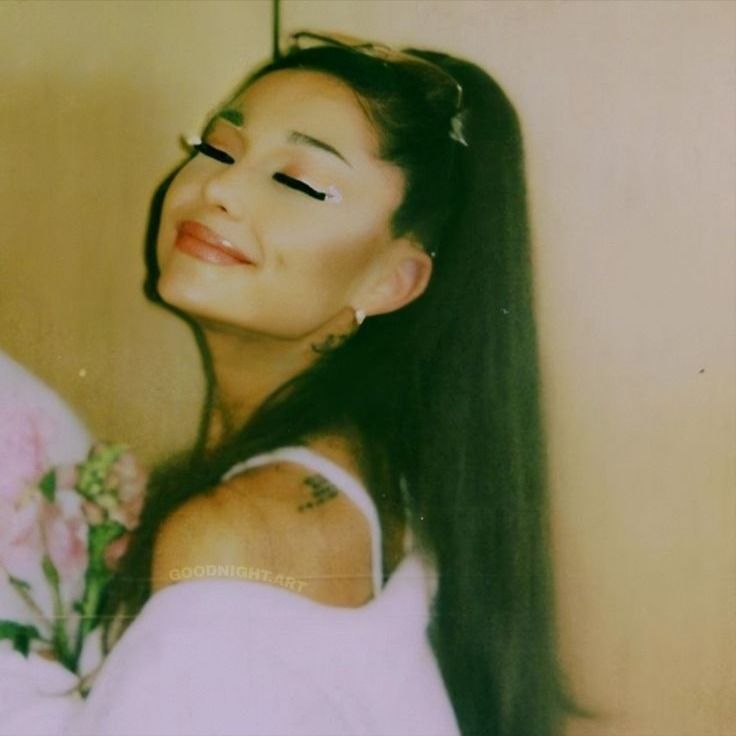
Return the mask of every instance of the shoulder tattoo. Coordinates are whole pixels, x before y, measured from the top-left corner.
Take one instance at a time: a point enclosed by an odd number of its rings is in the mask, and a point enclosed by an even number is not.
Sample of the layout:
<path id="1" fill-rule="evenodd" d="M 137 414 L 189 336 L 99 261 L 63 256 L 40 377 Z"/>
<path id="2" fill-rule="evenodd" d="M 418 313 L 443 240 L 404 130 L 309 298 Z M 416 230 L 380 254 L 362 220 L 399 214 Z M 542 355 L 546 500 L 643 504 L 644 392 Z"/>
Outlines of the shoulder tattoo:
<path id="1" fill-rule="evenodd" d="M 298 511 L 304 511 L 313 508 L 322 504 L 337 496 L 338 492 L 337 488 L 325 478 L 319 474 L 307 476 L 303 481 L 310 488 L 311 494 L 311 500 L 298 506 Z"/>

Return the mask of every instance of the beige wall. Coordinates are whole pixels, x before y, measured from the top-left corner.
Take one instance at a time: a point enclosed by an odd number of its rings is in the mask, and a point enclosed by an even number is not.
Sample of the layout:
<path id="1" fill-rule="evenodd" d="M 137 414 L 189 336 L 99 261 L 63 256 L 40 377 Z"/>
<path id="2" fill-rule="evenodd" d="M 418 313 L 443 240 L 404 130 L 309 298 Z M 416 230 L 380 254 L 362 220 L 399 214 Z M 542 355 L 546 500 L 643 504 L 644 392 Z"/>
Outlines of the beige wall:
<path id="1" fill-rule="evenodd" d="M 476 61 L 495 75 L 516 103 L 525 127 L 533 210 L 538 303 L 554 494 L 555 538 L 564 657 L 579 696 L 612 715 L 608 724 L 571 726 L 569 736 L 733 736 L 736 732 L 736 546 L 734 541 L 736 420 L 735 255 L 736 4 L 701 2 L 359 2 L 283 0 L 284 28 L 325 27 L 387 40 L 448 49 Z M 269 49 L 268 2 L 0 3 L 0 152 L 3 213 L 0 222 L 0 345 L 63 393 L 98 435 L 130 441 L 150 460 L 191 439 L 202 389 L 197 356 L 186 329 L 142 300 L 142 236 L 152 188 L 177 159 L 176 135 L 199 125 L 203 116 Z"/>

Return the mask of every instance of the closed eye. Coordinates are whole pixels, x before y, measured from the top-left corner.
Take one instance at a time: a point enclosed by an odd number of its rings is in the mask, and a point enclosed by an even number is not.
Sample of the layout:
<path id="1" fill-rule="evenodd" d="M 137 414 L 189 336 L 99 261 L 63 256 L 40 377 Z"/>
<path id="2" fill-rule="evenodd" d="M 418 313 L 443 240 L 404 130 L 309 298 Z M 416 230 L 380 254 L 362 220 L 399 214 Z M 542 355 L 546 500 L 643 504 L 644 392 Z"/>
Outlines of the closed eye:
<path id="1" fill-rule="evenodd" d="M 204 154 L 205 155 L 221 162 L 230 164 L 234 163 L 234 159 L 228 154 L 203 141 L 201 141 L 192 146 L 194 149 Z"/>
<path id="2" fill-rule="evenodd" d="M 313 198 L 323 201 L 327 198 L 327 193 L 319 191 L 311 187 L 304 182 L 289 176 L 280 172 L 276 172 L 273 176 L 273 179 L 289 187 L 302 192 Z M 197 151 L 207 156 L 226 164 L 230 164 L 234 163 L 235 159 L 225 152 L 203 141 L 200 141 L 191 146 Z"/>
<path id="3" fill-rule="evenodd" d="M 322 200 L 326 200 L 326 193 L 314 189 L 305 183 L 297 179 L 288 176 L 280 172 L 276 172 L 273 176 L 273 179 L 283 184 L 299 191 L 301 191 L 316 199 Z"/>

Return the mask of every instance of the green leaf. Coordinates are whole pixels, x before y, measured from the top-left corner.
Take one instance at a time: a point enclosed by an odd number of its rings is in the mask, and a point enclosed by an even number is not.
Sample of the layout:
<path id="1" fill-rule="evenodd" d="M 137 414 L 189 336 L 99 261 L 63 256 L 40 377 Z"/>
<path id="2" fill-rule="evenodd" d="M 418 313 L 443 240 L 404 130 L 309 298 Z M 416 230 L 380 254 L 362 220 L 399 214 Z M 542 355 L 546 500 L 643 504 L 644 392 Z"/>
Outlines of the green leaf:
<path id="1" fill-rule="evenodd" d="M 54 501 L 57 482 L 56 477 L 56 470 L 52 469 L 45 474 L 39 483 L 39 487 L 45 498 L 50 502 Z"/>
<path id="2" fill-rule="evenodd" d="M 8 575 L 8 579 L 11 584 L 16 588 L 20 590 L 25 590 L 27 591 L 31 589 L 31 585 L 27 582 L 21 579 L 15 577 L 11 575 Z"/>
<path id="3" fill-rule="evenodd" d="M 54 589 L 58 589 L 60 582 L 59 574 L 57 569 L 48 555 L 44 554 L 42 561 L 42 568 L 47 581 Z"/>
<path id="4" fill-rule="evenodd" d="M 35 639 L 43 639 L 36 627 L 29 625 L 25 625 L 12 621 L 4 620 L 0 620 L 0 640 L 9 639 L 13 640 L 13 648 L 27 658 L 30 648 L 30 642 Z"/>
<path id="5" fill-rule="evenodd" d="M 125 525 L 113 520 L 108 520 L 99 524 L 90 527 L 88 541 L 88 548 L 90 557 L 103 555 L 107 545 L 121 536 L 127 531 Z"/>

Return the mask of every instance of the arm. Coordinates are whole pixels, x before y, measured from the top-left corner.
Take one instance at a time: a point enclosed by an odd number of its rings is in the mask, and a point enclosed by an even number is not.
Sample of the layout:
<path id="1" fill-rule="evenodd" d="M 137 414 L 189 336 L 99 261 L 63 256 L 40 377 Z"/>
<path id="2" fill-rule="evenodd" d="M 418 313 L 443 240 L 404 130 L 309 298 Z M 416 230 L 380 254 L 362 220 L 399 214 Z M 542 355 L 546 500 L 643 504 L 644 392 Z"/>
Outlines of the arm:
<path id="1" fill-rule="evenodd" d="M 79 736 L 206 734 L 299 734 L 344 735 L 372 732 L 362 721 L 367 717 L 352 695 L 322 684 L 323 673 L 331 671 L 335 648 L 333 619 L 311 601 L 334 607 L 362 604 L 371 591 L 369 530 L 363 515 L 348 498 L 317 483 L 312 472 L 287 463 L 252 469 L 204 495 L 191 499 L 166 521 L 156 540 L 154 551 L 154 594 L 107 659 L 70 733 Z M 277 583 L 254 585 L 228 580 L 205 579 L 191 586 L 172 581 L 172 571 L 210 565 L 258 568 L 309 582 L 303 589 L 287 592 Z"/>
<path id="2" fill-rule="evenodd" d="M 8 653 L 7 665 L 16 668 L 6 673 L 17 689 L 0 688 L 0 710 L 10 731 L 0 728 L 0 734 L 30 732 L 70 736 L 139 736 L 235 734 L 319 734 L 340 736 L 371 731 L 361 727 L 363 715 L 351 705 L 351 695 L 321 685 L 321 673 L 330 670 L 332 626 L 321 607 L 312 607 L 312 601 L 333 606 L 361 605 L 371 593 L 369 530 L 363 516 L 348 498 L 316 482 L 313 473 L 288 463 L 253 469 L 207 494 L 190 500 L 164 524 L 154 546 L 154 595 L 106 659 L 85 701 L 72 691 L 77 679 L 54 662 L 24 660 L 17 652 Z M 231 565 L 272 571 L 273 579 L 262 585 L 207 579 L 196 585 L 175 585 L 170 572 L 199 565 Z M 37 691 L 42 680 L 40 667 L 45 678 L 68 676 L 45 695 Z M 308 583 L 285 591 L 275 578 L 279 573 Z"/>
<path id="3" fill-rule="evenodd" d="M 246 568 L 252 580 L 257 574 L 261 582 L 280 585 L 318 602 L 341 606 L 361 606 L 371 595 L 370 531 L 364 516 L 350 500 L 319 475 L 292 463 L 277 463 L 249 470 L 221 485 L 208 494 L 190 499 L 165 522 L 155 542 L 152 575 L 154 593 L 197 569 L 197 577 L 219 576 L 214 568 L 220 566 L 220 573 L 230 577 L 240 569 L 239 578 Z"/>

